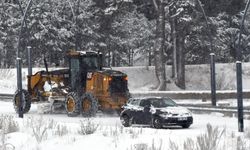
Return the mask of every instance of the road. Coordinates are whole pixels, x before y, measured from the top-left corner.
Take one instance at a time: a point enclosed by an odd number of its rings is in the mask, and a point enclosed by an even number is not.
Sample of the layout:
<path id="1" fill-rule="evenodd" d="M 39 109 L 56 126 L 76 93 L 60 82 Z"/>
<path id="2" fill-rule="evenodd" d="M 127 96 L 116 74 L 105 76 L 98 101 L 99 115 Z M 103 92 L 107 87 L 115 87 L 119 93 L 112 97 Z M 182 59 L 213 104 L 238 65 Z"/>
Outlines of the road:
<path id="1" fill-rule="evenodd" d="M 226 127 L 234 129 L 234 128 L 237 129 L 237 118 L 233 117 L 224 117 L 223 114 L 219 113 L 213 113 L 209 114 L 193 114 L 194 116 L 194 124 L 190 127 L 193 129 L 197 129 L 201 127 L 205 127 L 207 123 L 209 123 L 216 126 L 222 127 Z M 26 114 L 24 114 L 24 117 L 36 117 L 40 116 L 46 119 L 52 119 L 59 122 L 70 123 L 76 123 L 80 121 L 78 120 L 83 120 L 84 118 L 79 115 L 78 117 L 69 117 L 65 114 L 40 114 L 37 112 L 37 108 L 38 104 L 35 104 L 33 102 L 30 111 Z M 94 121 L 98 122 L 103 125 L 111 125 L 116 126 L 114 125 L 120 124 L 119 116 L 117 115 L 107 115 L 99 113 L 98 112 L 97 117 L 93 118 Z M 15 112 L 13 106 L 14 105 L 10 102 L 6 102 L 0 101 L 0 114 L 7 114 L 9 115 L 18 116 Z M 249 127 L 250 125 L 250 120 L 245 120 L 245 127 Z M 227 123 L 230 122 L 230 124 Z"/>

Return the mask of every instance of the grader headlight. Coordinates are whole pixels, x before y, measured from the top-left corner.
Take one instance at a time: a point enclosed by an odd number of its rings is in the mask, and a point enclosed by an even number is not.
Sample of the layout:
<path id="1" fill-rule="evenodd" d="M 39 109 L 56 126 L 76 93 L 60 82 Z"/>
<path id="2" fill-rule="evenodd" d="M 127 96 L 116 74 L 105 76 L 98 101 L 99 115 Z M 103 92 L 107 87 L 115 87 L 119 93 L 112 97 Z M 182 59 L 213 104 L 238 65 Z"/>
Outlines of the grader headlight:
<path id="1" fill-rule="evenodd" d="M 124 79 L 124 80 L 128 81 L 128 77 L 127 75 Z"/>
<path id="2" fill-rule="evenodd" d="M 112 79 L 112 77 L 105 77 L 104 76 L 103 81 L 111 81 Z"/>

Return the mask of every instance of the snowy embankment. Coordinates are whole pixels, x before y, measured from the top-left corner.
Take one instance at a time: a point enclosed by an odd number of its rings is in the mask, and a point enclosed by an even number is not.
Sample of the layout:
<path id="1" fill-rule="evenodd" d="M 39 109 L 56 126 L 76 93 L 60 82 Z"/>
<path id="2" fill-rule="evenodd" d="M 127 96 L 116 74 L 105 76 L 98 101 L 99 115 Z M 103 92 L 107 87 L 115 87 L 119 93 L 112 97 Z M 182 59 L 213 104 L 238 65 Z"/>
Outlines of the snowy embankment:
<path id="1" fill-rule="evenodd" d="M 118 116 L 105 116 L 102 114 L 98 114 L 98 117 L 92 118 L 89 120 L 80 116 L 73 118 L 66 117 L 65 114 L 48 114 L 38 115 L 36 111 L 37 104 L 32 105 L 31 111 L 27 114 L 24 115 L 24 119 L 18 119 L 12 107 L 12 104 L 8 102 L 0 102 L 0 111 L 2 115 L 0 119 L 0 131 L 3 131 L 4 126 L 12 121 L 11 125 L 6 125 L 11 129 L 5 128 L 6 134 L 2 135 L 2 139 L 0 145 L 4 144 L 10 149 L 14 147 L 18 150 L 53 150 L 57 149 L 64 150 L 76 150 L 80 149 L 93 150 L 157 150 L 176 150 L 176 146 L 181 150 L 192 150 L 207 146 L 214 146 L 218 149 L 234 150 L 238 147 L 242 147 L 246 150 L 250 148 L 250 121 L 245 120 L 245 133 L 241 133 L 237 132 L 237 118 L 232 118 L 224 117 L 216 113 L 208 115 L 202 115 L 194 114 L 194 124 L 188 129 L 184 129 L 177 127 L 173 127 L 161 129 L 154 129 L 147 126 L 134 126 L 127 128 L 122 127 Z M 196 139 L 205 140 L 206 144 L 202 143 L 203 142 Z M 207 125 L 208 123 L 212 125 L 212 129 Z M 209 135 L 212 137 L 206 139 L 204 138 Z M 4 115 L 9 115 L 14 117 L 8 117 Z M 196 145 L 191 145 L 193 141 Z"/>
<path id="2" fill-rule="evenodd" d="M 154 67 L 150 66 L 137 66 L 133 67 L 116 67 L 112 69 L 119 70 L 127 74 L 129 78 L 128 84 L 130 91 L 153 91 L 157 84 L 157 81 L 155 76 Z M 186 90 L 193 91 L 210 90 L 210 65 L 186 65 Z M 217 83 L 216 85 L 218 90 L 236 90 L 236 81 L 235 64 L 216 64 L 216 79 Z M 16 69 L 0 69 L 0 89 L 1 89 L 0 93 L 7 93 L 14 94 L 16 87 Z M 243 90 L 250 89 L 250 63 L 243 63 Z M 168 83 L 167 88 L 170 91 L 181 91 L 173 82 L 170 77 L 171 75 L 171 67 L 166 65 L 166 71 L 167 79 L 172 83 Z M 25 89 L 27 84 L 26 82 L 27 68 L 24 68 L 22 72 L 23 76 L 23 86 Z M 44 70 L 44 68 L 34 68 L 33 73 L 39 70 Z M 54 71 L 57 68 L 53 68 Z M 51 70 L 53 69 L 48 69 Z"/>
<path id="3" fill-rule="evenodd" d="M 121 67 L 113 68 L 122 71 L 128 74 L 129 80 L 129 89 L 132 91 L 152 91 L 157 84 L 157 81 L 155 76 L 154 67 L 150 66 L 151 67 L 143 66 L 136 67 Z M 193 91 L 197 91 L 210 90 L 210 64 L 204 64 L 202 65 L 186 65 L 185 70 L 186 86 L 186 90 Z M 228 64 L 216 64 L 216 82 L 217 80 L 216 86 L 218 90 L 236 90 L 236 66 L 233 62 Z M 243 90 L 250 89 L 250 63 L 243 63 L 242 65 L 243 73 L 242 71 L 243 77 Z M 166 78 L 172 82 L 167 84 L 167 89 L 170 91 L 178 91 L 181 89 L 177 88 L 170 77 L 171 75 L 171 66 L 166 66 Z"/>

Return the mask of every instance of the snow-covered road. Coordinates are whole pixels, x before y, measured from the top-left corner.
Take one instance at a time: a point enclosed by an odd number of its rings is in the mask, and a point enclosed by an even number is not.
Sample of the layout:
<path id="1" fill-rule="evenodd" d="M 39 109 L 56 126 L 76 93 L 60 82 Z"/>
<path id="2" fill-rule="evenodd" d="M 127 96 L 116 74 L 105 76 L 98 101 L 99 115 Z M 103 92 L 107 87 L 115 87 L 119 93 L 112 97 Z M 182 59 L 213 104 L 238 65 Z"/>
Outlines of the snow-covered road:
<path id="1" fill-rule="evenodd" d="M 206 132 L 206 127 L 209 122 L 214 127 L 219 127 L 220 130 L 226 129 L 226 131 L 222 138 L 223 140 L 219 143 L 227 149 L 233 149 L 236 145 L 231 141 L 237 141 L 237 136 L 245 137 L 245 133 L 237 133 L 238 127 L 237 118 L 224 117 L 220 114 L 216 113 L 212 114 L 194 114 L 194 124 L 188 129 L 177 128 L 175 127 L 163 129 L 155 129 L 148 127 L 134 126 L 130 128 L 124 128 L 122 127 L 118 116 L 110 116 L 100 115 L 97 117 L 92 119 L 92 122 L 99 125 L 98 129 L 94 134 L 88 135 L 80 135 L 76 132 L 80 126 L 80 120 L 85 120 L 81 116 L 72 118 L 66 116 L 66 114 L 37 114 L 37 105 L 33 104 L 29 113 L 24 115 L 24 120 L 31 118 L 38 119 L 42 117 L 44 122 L 52 119 L 57 123 L 66 125 L 69 132 L 67 135 L 61 136 L 51 134 L 39 144 L 35 139 L 31 130 L 26 130 L 27 126 L 23 122 L 14 111 L 11 102 L 4 102 L 0 101 L 0 115 L 13 115 L 20 125 L 20 131 L 8 134 L 8 142 L 12 144 L 18 149 L 23 149 L 27 150 L 32 149 L 37 149 L 37 148 L 46 150 L 51 149 L 77 149 L 83 148 L 94 150 L 114 150 L 118 149 L 125 150 L 136 150 L 136 145 L 143 145 L 148 147 L 152 147 L 152 143 L 159 147 L 161 145 L 163 150 L 170 149 L 170 140 L 174 142 L 182 149 L 183 142 L 187 140 L 187 138 L 196 139 L 196 137 Z M 250 121 L 245 119 L 245 129 L 250 133 Z M 27 141 L 32 141 L 30 145 L 26 145 Z M 230 144 L 226 144 L 228 140 L 232 142 Z M 247 143 L 249 144 L 250 139 L 249 138 Z"/>
<path id="2" fill-rule="evenodd" d="M 217 113 L 213 113 L 211 114 L 194 114 L 194 123 L 191 127 L 192 130 L 198 130 L 203 129 L 206 125 L 208 122 L 209 124 L 221 127 L 226 127 L 232 129 L 237 129 L 238 124 L 237 119 L 238 118 L 223 117 L 223 114 Z M 33 103 L 30 111 L 26 114 L 24 114 L 24 118 L 31 117 L 38 117 L 40 116 L 46 119 L 52 119 L 59 122 L 68 123 L 78 123 L 79 121 L 80 120 L 84 118 L 79 115 L 78 117 L 69 117 L 65 114 L 41 114 L 37 113 L 37 104 Z M 118 115 L 113 115 L 113 116 L 101 114 L 97 114 L 97 117 L 92 119 L 96 122 L 98 122 L 102 125 L 110 125 L 114 126 L 118 124 L 120 125 L 120 121 Z M 15 113 L 13 106 L 11 102 L 4 102 L 0 101 L 0 114 L 4 114 L 13 115 L 17 117 L 19 116 Z M 249 120 L 245 120 L 245 127 L 250 127 L 250 122 Z"/>

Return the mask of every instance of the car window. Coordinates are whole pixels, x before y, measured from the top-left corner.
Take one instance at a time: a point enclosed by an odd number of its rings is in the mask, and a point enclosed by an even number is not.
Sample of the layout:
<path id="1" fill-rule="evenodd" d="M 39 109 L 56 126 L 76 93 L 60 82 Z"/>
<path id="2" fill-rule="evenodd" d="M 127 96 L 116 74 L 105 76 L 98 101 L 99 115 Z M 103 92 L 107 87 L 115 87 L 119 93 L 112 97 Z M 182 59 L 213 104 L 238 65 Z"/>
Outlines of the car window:
<path id="1" fill-rule="evenodd" d="M 163 99 L 166 105 L 171 106 L 177 106 L 177 105 L 172 99 L 168 98 L 165 98 Z"/>
<path id="2" fill-rule="evenodd" d="M 162 99 L 152 99 L 151 102 L 152 100 L 152 105 L 157 108 L 170 107 L 176 106 L 177 104 L 172 100 L 168 98 L 164 98 Z"/>
<path id="3" fill-rule="evenodd" d="M 129 104 L 135 99 L 131 98 L 129 100 L 128 98 L 127 104 Z"/>
<path id="4" fill-rule="evenodd" d="M 137 99 L 132 99 L 129 103 L 129 104 L 134 105 L 139 105 L 139 100 Z"/>
<path id="5" fill-rule="evenodd" d="M 151 104 L 150 100 L 141 100 L 140 105 L 141 106 L 143 107 L 148 106 Z"/>

